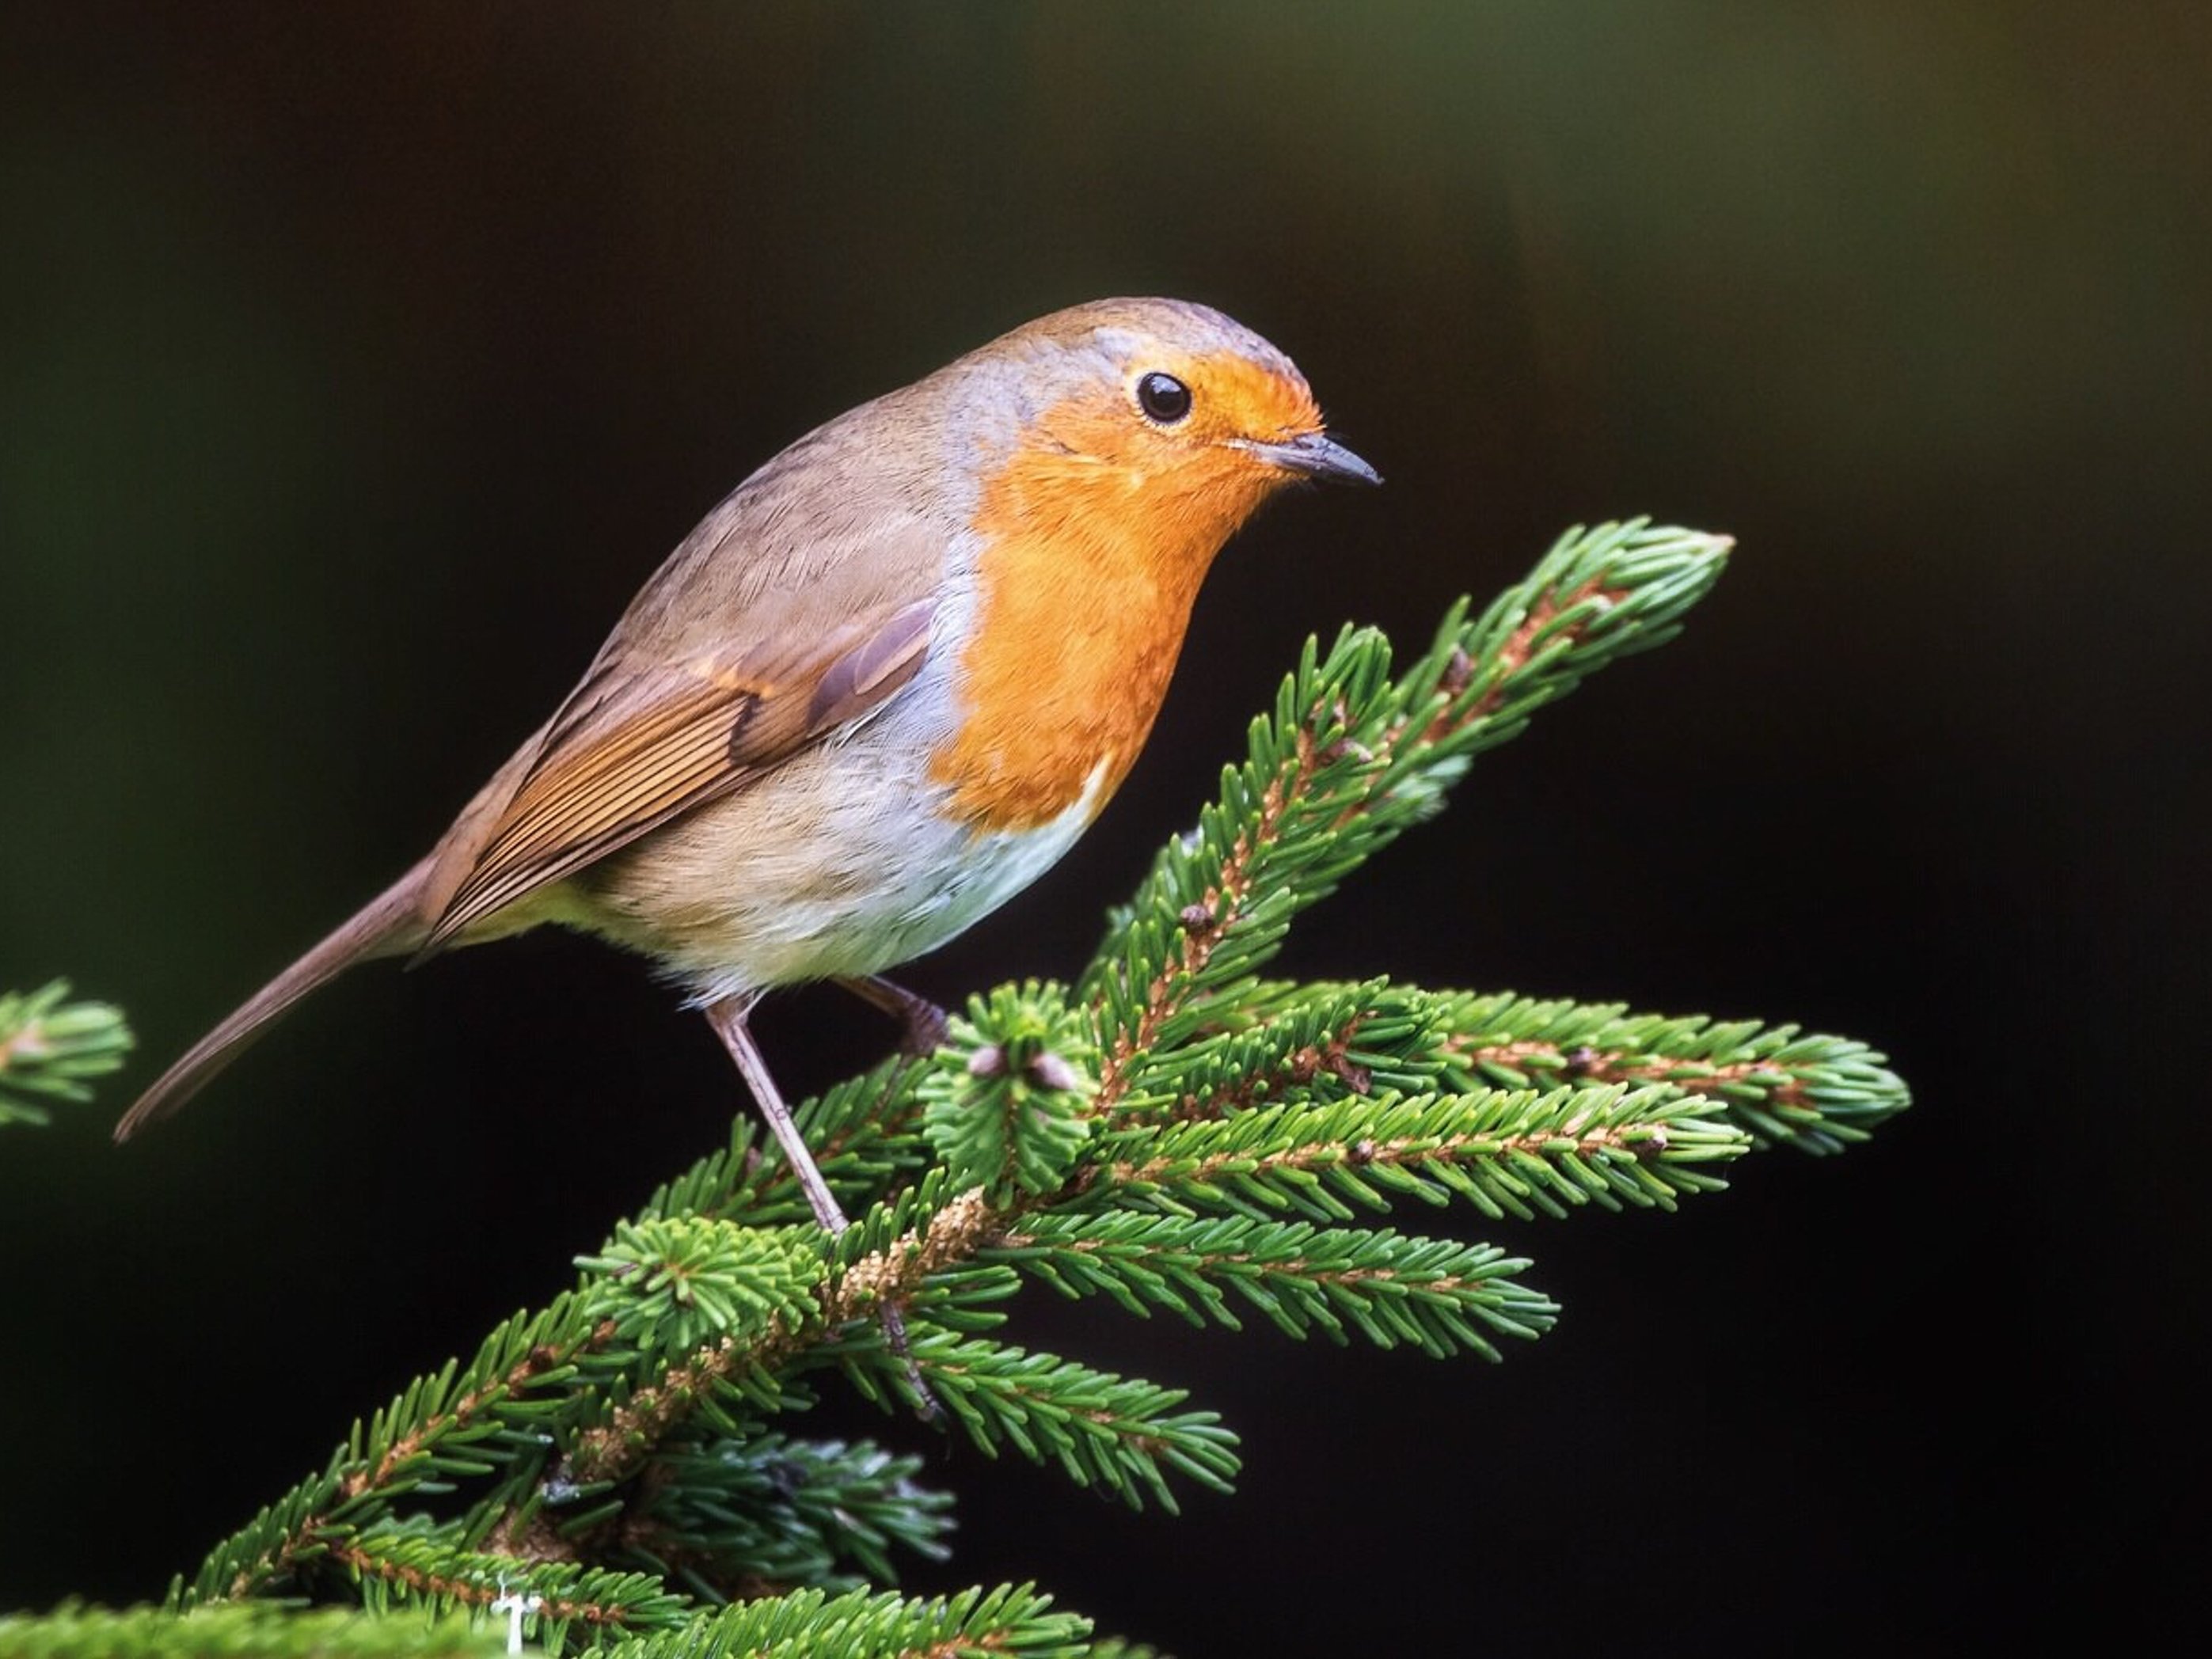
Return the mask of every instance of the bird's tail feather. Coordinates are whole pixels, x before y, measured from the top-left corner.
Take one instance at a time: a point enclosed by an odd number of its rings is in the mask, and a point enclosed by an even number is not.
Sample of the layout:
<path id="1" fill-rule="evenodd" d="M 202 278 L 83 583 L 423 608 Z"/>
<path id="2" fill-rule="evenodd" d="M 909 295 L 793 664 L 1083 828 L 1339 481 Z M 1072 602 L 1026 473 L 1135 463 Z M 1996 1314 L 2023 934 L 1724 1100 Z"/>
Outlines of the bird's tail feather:
<path id="1" fill-rule="evenodd" d="M 419 899 L 432 862 L 426 858 L 270 981 L 187 1051 L 145 1091 L 115 1127 L 116 1141 L 126 1140 L 149 1123 L 179 1109 L 295 1003 L 359 962 L 383 957 L 412 955 L 428 933 L 419 914 Z"/>

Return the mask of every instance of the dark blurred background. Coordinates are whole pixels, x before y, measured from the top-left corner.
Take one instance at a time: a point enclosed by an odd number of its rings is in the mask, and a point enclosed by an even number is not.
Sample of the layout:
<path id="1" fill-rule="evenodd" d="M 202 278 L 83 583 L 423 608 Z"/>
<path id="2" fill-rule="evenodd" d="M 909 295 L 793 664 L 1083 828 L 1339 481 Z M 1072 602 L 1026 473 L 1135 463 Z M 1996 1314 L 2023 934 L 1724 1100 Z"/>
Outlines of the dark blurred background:
<path id="1" fill-rule="evenodd" d="M 1072 975 L 1159 840 L 1189 821 L 1305 634 L 1355 617 L 1417 640 L 1454 594 L 1492 592 L 1571 522 L 1642 512 L 1738 535 L 1736 565 L 1679 642 L 1591 682 L 1300 930 L 1291 966 L 1797 1021 L 1881 1045 L 1918 1091 L 1915 1111 L 1844 1158 L 1759 1158 L 1684 1211 L 1504 1230 L 1566 1310 L 1557 1333 L 1495 1368 L 1133 1323 L 1104 1307 L 1024 1300 L 1011 1335 L 1194 1389 L 1247 1437 L 1243 1492 L 1142 1518 L 844 1401 L 820 1420 L 921 1449 L 963 1498 L 959 1555 L 917 1586 L 1035 1577 L 1103 1625 L 1192 1656 L 1235 1653 L 1971 1650 L 2064 1613 L 2161 1620 L 2202 1569 L 2203 1327 L 2204 746 L 2212 11 L 2186 3 L 1275 4 L 9 8 L 0 29 L 0 987 L 61 975 L 131 1011 L 143 1050 L 93 1109 L 0 1145 L 0 1607 L 151 1597 L 401 1385 L 569 1280 L 569 1259 L 718 1136 L 738 1091 L 708 1033 L 625 958 L 552 936 L 348 981 L 307 1009 L 179 1121 L 119 1153 L 106 1132 L 136 1084 L 407 862 L 568 685 L 631 591 L 719 495 L 799 431 L 1039 312 L 1104 294 L 1170 293 L 1216 302 L 1291 351 L 1386 490 L 1312 494 L 1272 508 L 1218 567 L 1155 742 L 1119 801 L 1059 872 L 908 977 L 945 1000 L 1016 975 Z M 886 1028 L 841 998 L 798 994 L 761 1022 L 787 1083 L 814 1088 L 879 1053 Z"/>

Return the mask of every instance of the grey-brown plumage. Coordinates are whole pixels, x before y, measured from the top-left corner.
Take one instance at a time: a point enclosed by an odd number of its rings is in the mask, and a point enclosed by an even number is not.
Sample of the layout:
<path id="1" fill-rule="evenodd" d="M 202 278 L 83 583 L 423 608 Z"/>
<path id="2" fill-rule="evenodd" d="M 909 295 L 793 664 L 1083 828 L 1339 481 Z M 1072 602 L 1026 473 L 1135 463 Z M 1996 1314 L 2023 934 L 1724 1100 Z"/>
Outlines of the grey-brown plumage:
<path id="1" fill-rule="evenodd" d="M 1150 726 L 1200 579 L 1219 544 L 1264 497 L 1295 476 L 1374 477 L 1324 434 L 1305 383 L 1279 351 L 1219 313 L 1176 301 L 1113 301 L 1053 314 L 821 427 L 766 464 L 714 509 L 647 583 L 562 706 L 478 792 L 428 855 L 201 1040 L 149 1088 L 117 1127 L 119 1139 L 185 1103 L 283 1012 L 355 963 L 479 942 L 552 921 L 642 951 L 706 1007 L 756 1088 L 773 1095 L 744 1021 L 763 988 L 809 978 L 862 979 L 943 943 L 1048 867 L 1095 816 Z M 1166 419 L 1149 398 L 1165 375 L 1188 406 Z M 1066 726 L 1039 709 L 1086 710 Z"/>

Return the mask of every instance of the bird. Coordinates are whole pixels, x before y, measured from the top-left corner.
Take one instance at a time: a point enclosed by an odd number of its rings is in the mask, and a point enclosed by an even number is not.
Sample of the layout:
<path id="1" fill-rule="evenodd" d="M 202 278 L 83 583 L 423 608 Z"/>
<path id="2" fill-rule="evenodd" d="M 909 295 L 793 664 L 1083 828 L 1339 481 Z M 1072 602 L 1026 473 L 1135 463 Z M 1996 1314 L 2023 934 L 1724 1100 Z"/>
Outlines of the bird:
<path id="1" fill-rule="evenodd" d="M 945 943 L 1030 884 L 1067 851 L 1127 776 L 1159 712 L 1200 584 L 1223 545 L 1265 501 L 1301 479 L 1379 484 L 1376 471 L 1329 434 L 1305 378 L 1279 349 L 1219 311 L 1187 300 L 1125 297 L 1079 305 L 1031 320 L 918 380 L 830 419 L 764 463 L 706 515 L 638 592 L 568 698 L 474 796 L 428 854 L 198 1041 L 149 1087 L 116 1126 L 119 1142 L 185 1103 L 281 1014 L 357 963 L 423 957 L 555 923 L 641 954 L 703 1014 L 736 1066 L 825 1230 L 847 1224 L 753 1039 L 750 1016 L 769 989 L 824 979 L 845 986 L 905 1023 L 908 1048 L 927 1050 L 945 1030 L 942 1012 L 882 975 Z"/>

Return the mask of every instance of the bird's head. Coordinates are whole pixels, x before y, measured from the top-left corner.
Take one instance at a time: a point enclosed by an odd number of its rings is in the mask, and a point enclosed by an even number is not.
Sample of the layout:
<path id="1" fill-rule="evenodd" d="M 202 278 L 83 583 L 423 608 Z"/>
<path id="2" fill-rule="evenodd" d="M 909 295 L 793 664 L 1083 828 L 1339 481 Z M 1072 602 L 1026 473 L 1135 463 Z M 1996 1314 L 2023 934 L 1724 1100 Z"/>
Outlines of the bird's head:
<path id="1" fill-rule="evenodd" d="M 945 370 L 946 390 L 966 406 L 982 442 L 995 506 L 1036 526 L 1097 520 L 1124 525 L 1166 554 L 1203 565 L 1257 506 L 1286 483 L 1310 478 L 1377 484 L 1376 470 L 1326 433 L 1320 409 L 1303 374 L 1280 349 L 1221 313 L 1200 304 L 1166 299 L 1115 299 L 1079 306 L 1041 318 L 996 340 Z"/>
<path id="2" fill-rule="evenodd" d="M 1046 316 L 1004 336 L 910 390 L 933 404 L 957 465 L 942 470 L 974 487 L 960 507 L 970 528 L 981 609 L 959 655 L 963 731 L 933 768 L 959 812 L 992 829 L 1032 829 L 1097 812 L 1134 761 L 1165 694 L 1198 589 L 1220 547 L 1265 499 L 1303 477 L 1379 483 L 1373 468 L 1328 436 L 1305 378 L 1276 347 L 1216 310 L 1184 301 L 1141 299 L 1099 301 Z"/>

